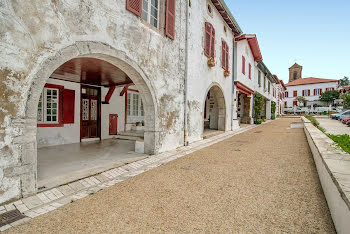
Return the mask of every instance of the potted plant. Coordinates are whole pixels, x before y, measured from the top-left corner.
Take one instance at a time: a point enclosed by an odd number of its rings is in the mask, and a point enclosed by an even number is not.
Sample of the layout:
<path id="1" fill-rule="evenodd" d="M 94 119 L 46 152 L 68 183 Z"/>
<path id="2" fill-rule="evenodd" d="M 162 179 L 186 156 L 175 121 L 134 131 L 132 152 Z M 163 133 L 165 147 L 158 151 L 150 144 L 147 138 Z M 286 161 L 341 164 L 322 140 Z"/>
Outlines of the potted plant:
<path id="1" fill-rule="evenodd" d="M 141 122 L 136 122 L 135 125 L 137 126 L 141 126 Z"/>
<path id="2" fill-rule="evenodd" d="M 266 121 L 266 117 L 264 116 L 262 116 L 261 119 L 265 122 Z"/>
<path id="3" fill-rule="evenodd" d="M 211 58 L 208 58 L 208 66 L 210 67 L 214 67 L 215 65 L 215 61 L 213 57 L 209 57 Z"/>
<path id="4" fill-rule="evenodd" d="M 225 78 L 226 77 L 230 75 L 230 71 L 229 70 L 225 70 L 224 73 Z"/>

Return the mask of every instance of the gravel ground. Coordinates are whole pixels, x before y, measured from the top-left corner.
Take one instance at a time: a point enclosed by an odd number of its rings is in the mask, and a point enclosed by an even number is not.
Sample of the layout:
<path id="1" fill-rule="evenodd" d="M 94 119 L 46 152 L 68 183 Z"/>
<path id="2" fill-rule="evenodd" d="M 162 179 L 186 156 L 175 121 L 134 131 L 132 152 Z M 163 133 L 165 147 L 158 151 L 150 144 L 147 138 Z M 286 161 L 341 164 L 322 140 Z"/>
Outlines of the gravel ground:
<path id="1" fill-rule="evenodd" d="M 289 129 L 289 124 L 297 119 L 279 119 L 277 120 L 193 153 L 147 172 L 46 214 L 33 219 L 27 223 L 8 230 L 12 233 L 69 233 L 154 232 L 232 232 L 273 233 L 277 232 L 300 233 L 334 233 L 335 231 L 319 181 L 314 163 L 302 129 Z"/>
<path id="2" fill-rule="evenodd" d="M 347 134 L 350 135 L 350 127 L 346 125 L 341 123 L 340 121 L 328 118 L 318 118 L 316 117 L 317 120 L 324 129 L 325 127 L 326 132 L 330 134 L 339 135 Z"/>

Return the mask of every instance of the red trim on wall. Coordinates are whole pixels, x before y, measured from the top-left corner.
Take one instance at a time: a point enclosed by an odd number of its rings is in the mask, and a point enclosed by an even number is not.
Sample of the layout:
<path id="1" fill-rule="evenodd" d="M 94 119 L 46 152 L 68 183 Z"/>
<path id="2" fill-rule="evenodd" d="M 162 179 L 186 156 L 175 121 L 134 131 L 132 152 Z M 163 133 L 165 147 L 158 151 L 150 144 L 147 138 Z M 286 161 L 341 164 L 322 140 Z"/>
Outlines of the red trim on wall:
<path id="1" fill-rule="evenodd" d="M 64 125 L 62 119 L 63 121 L 63 94 L 64 86 L 52 84 L 47 83 L 44 87 L 47 88 L 55 88 L 59 90 L 59 102 L 58 119 L 58 123 L 37 123 L 37 127 L 63 127 Z"/>
<path id="2" fill-rule="evenodd" d="M 107 94 L 106 94 L 104 103 L 109 103 L 109 101 L 110 99 L 113 94 L 116 87 L 117 86 L 111 86 L 111 88 L 110 86 Z"/>

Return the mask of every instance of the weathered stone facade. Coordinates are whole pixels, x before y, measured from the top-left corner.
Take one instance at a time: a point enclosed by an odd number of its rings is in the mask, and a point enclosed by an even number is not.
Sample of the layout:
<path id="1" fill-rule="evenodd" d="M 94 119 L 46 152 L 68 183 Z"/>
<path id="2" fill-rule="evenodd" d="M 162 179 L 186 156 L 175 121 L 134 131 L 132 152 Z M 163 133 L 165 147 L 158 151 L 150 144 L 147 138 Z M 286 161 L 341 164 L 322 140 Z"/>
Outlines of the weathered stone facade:
<path id="1" fill-rule="evenodd" d="M 65 62 L 76 57 L 84 57 L 97 58 L 108 62 L 123 70 L 132 80 L 139 90 L 144 101 L 145 115 L 145 151 L 151 154 L 168 150 L 183 145 L 184 137 L 183 130 L 184 110 L 183 106 L 184 98 L 186 6 L 186 1 L 176 1 L 176 10 L 175 39 L 171 40 L 164 35 L 165 9 L 165 2 L 161 1 L 160 7 L 159 28 L 153 28 L 125 9 L 125 3 L 121 4 L 116 1 L 33 1 L 24 2 L 4 1 L 0 3 L 1 12 L 0 19 L 1 30 L 0 43 L 2 47 L 0 61 L 0 204 L 8 201 L 31 194 L 36 192 L 36 119 L 39 96 L 46 81 L 53 71 Z"/>

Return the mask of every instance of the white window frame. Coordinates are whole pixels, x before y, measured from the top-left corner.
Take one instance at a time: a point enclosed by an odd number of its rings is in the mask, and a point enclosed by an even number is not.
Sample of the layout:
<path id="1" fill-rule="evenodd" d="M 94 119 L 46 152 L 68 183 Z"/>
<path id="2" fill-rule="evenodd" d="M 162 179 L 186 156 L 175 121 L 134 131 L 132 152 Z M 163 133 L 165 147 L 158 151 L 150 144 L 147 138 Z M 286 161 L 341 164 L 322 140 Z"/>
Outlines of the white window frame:
<path id="1" fill-rule="evenodd" d="M 308 93 L 309 93 L 309 89 L 305 89 L 307 90 L 303 90 L 304 95 L 302 96 L 309 96 Z M 311 89 L 310 91 L 310 96 L 311 94 Z"/>
<path id="2" fill-rule="evenodd" d="M 151 17 L 155 18 L 152 16 L 151 15 L 151 11 L 152 7 L 156 8 L 152 5 L 152 0 L 142 0 L 142 13 L 141 18 L 149 24 L 156 28 L 159 28 L 159 13 L 160 9 L 159 5 L 160 0 L 156 0 L 157 2 L 157 8 L 156 6 L 157 12 L 157 16 L 156 21 L 157 19 L 157 24 L 156 26 L 151 23 Z M 147 12 L 147 19 L 144 18 L 144 12 Z M 147 11 L 144 10 L 144 5 L 147 5 Z"/>
<path id="3" fill-rule="evenodd" d="M 60 94 L 59 89 L 55 88 L 44 88 L 40 97 L 41 100 L 38 101 L 42 103 L 41 108 L 42 111 L 41 116 L 41 121 L 40 121 L 37 116 L 37 122 L 43 124 L 58 124 L 59 122 L 59 114 L 60 108 L 59 104 Z M 49 90 L 52 91 L 56 91 L 57 93 L 56 111 L 56 121 L 48 121 L 47 118 L 48 114 L 47 113 L 47 94 Z M 50 107 L 51 111 L 53 110 L 52 106 L 51 108 Z M 38 106 L 38 111 L 39 111 L 39 107 Z M 39 115 L 39 113 L 38 112 L 38 117 Z"/>
<path id="4" fill-rule="evenodd" d="M 321 95 L 321 89 L 319 88 L 314 90 L 317 90 L 315 92 L 315 96 L 317 96 Z"/>
<path id="5" fill-rule="evenodd" d="M 127 91 L 127 114 L 128 122 L 131 123 L 141 121 L 144 119 L 144 112 L 142 99 L 140 94 L 136 92 L 131 91 Z M 138 102 L 136 105 L 137 105 L 137 115 L 135 115 L 136 111 L 134 111 L 134 96 L 137 96 Z"/>

